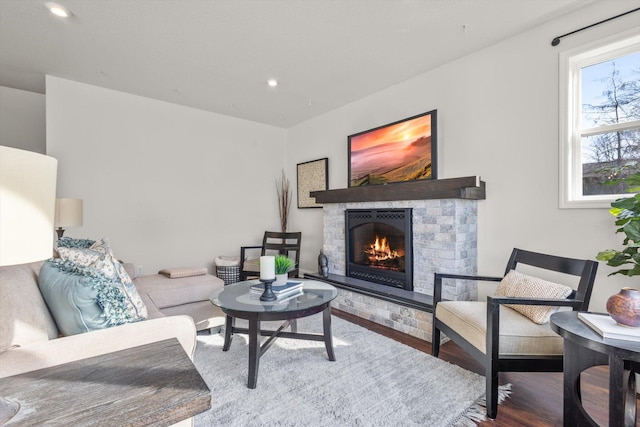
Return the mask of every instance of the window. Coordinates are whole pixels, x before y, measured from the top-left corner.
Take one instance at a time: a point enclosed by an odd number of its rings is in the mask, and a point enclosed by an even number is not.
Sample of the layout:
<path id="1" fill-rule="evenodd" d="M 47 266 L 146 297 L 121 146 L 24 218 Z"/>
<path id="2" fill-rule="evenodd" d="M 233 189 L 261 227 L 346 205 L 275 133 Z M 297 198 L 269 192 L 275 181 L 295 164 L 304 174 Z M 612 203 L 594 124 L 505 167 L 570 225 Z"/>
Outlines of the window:
<path id="1" fill-rule="evenodd" d="M 598 44 L 561 53 L 560 58 L 560 203 L 560 208 L 593 207 L 610 207 L 610 202 L 624 194 L 626 189 L 620 184 L 607 186 L 606 182 L 640 171 L 640 35 L 635 31 L 633 36 L 627 34 Z"/>

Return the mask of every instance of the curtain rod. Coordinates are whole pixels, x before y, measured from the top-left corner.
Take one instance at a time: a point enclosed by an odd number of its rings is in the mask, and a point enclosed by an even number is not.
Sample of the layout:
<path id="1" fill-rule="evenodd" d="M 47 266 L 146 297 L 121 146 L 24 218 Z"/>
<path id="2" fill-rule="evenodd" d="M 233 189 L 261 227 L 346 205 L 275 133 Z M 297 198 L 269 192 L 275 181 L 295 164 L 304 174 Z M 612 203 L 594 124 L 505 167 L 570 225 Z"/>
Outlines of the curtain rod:
<path id="1" fill-rule="evenodd" d="M 637 8 L 623 13 L 601 21 L 584 27 L 574 31 L 565 34 L 554 38 L 551 43 L 552 46 L 556 46 L 560 44 L 560 39 L 573 34 L 590 28 L 612 20 L 640 10 L 640 8 Z"/>

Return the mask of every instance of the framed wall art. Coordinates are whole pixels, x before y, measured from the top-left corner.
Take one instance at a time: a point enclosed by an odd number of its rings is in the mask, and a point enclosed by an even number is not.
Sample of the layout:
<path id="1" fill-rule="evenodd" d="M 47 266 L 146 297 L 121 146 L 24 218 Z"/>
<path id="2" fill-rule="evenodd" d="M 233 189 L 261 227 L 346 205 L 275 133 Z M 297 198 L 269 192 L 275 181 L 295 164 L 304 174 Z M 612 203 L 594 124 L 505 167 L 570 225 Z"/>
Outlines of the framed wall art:
<path id="1" fill-rule="evenodd" d="M 310 196 L 310 192 L 315 191 L 322 191 L 328 189 L 328 158 L 324 158 L 297 164 L 297 192 L 298 208 L 320 208 L 323 206 L 315 202 L 315 198 Z"/>
<path id="2" fill-rule="evenodd" d="M 372 185 L 382 185 L 392 183 L 424 179 L 437 179 L 437 109 L 428 112 L 349 136 L 348 143 L 349 187 L 354 187 Z"/>

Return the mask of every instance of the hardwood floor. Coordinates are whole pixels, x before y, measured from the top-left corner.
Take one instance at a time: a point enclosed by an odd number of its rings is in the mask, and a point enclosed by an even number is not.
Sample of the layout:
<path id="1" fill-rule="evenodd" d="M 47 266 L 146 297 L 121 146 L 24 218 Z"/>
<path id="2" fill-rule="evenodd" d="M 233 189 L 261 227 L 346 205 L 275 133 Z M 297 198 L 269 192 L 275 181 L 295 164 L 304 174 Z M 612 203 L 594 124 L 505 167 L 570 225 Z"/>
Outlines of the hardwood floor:
<path id="1" fill-rule="evenodd" d="M 479 426 L 531 427 L 562 426 L 563 406 L 562 373 L 500 373 L 500 384 L 512 383 L 511 396 L 500 405 L 496 419 L 483 422 Z M 600 366 L 589 369 L 582 376 L 582 392 L 584 405 L 591 417 L 601 426 L 608 425 L 608 367 Z M 334 315 L 396 340 L 431 355 L 431 344 L 419 339 L 336 309 L 331 309 Z M 483 374 L 482 366 L 452 342 L 441 345 L 440 358 L 474 372 Z M 637 402 L 637 408 L 640 404 L 640 398 Z M 636 426 L 640 425 L 636 420 Z"/>

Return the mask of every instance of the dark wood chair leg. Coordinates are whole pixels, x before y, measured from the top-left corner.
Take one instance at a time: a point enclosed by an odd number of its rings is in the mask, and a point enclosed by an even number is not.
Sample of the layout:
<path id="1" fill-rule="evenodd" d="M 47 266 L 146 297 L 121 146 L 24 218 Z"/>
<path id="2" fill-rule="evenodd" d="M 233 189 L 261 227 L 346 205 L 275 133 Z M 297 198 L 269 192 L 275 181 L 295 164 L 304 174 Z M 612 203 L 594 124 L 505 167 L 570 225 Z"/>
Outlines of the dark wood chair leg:
<path id="1" fill-rule="evenodd" d="M 437 357 L 438 357 L 440 348 L 441 332 L 440 330 L 436 328 L 435 323 L 432 328 L 432 356 Z"/>
<path id="2" fill-rule="evenodd" d="M 491 419 L 495 419 L 497 415 L 498 407 L 498 380 L 499 374 L 496 367 L 492 367 L 491 369 L 487 369 L 485 373 L 486 375 L 486 404 L 487 416 Z"/>

